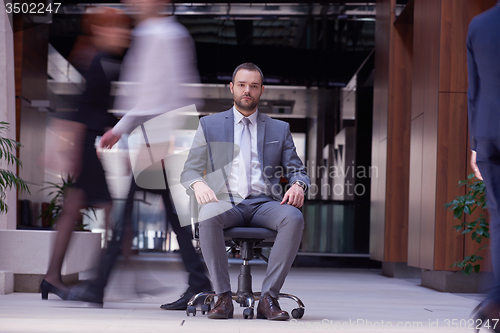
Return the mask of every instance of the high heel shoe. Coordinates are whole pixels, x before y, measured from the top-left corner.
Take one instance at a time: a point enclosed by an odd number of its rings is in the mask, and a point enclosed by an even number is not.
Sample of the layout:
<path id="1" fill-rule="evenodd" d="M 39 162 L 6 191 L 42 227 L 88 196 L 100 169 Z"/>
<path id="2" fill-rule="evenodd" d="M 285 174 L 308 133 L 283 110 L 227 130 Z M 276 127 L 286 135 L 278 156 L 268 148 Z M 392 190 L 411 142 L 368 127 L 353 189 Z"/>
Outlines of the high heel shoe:
<path id="1" fill-rule="evenodd" d="M 60 297 L 61 299 L 66 300 L 68 297 L 69 291 L 67 290 L 61 289 L 55 286 L 43 279 L 40 286 L 42 298 L 43 300 L 47 300 L 49 295 L 47 294 L 52 293 Z"/>
<path id="2" fill-rule="evenodd" d="M 500 333 L 500 325 L 497 325 L 499 321 L 498 320 L 500 316 L 500 306 L 494 302 L 488 300 L 481 303 L 472 311 L 470 316 L 474 320 L 475 328 L 476 332 L 479 332 L 482 326 L 485 325 L 489 326 L 488 328 L 492 330 L 493 332 Z"/>

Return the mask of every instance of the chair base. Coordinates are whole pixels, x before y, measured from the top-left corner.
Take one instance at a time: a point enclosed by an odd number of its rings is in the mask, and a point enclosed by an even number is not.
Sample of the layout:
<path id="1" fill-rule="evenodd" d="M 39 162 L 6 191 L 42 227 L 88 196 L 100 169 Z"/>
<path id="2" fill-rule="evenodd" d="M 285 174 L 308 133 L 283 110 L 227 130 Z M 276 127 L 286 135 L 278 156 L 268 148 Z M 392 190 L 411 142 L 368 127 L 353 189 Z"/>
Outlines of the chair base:
<path id="1" fill-rule="evenodd" d="M 232 294 L 232 300 L 244 308 L 243 315 L 245 319 L 253 319 L 255 311 L 255 302 L 261 300 L 261 292 L 252 292 L 252 285 L 251 265 L 248 263 L 255 257 L 259 257 L 268 263 L 268 259 L 259 252 L 253 251 L 257 248 L 272 246 L 272 243 L 266 243 L 266 241 L 273 241 L 277 235 L 276 231 L 263 228 L 236 227 L 224 230 L 224 235 L 226 239 L 226 244 L 230 249 L 237 248 L 240 252 L 240 257 L 243 261 L 238 278 L 238 291 Z M 200 304 L 202 315 L 208 313 L 215 304 L 214 299 L 218 294 L 202 292 L 192 297 L 189 302 L 186 311 L 188 317 L 192 313 L 194 317 Z M 291 313 L 294 319 L 299 319 L 303 317 L 305 311 L 305 307 L 302 301 L 297 297 L 293 295 L 280 293 L 278 297 L 291 299 L 297 303 L 298 307 L 293 309 Z M 197 202 L 193 198 L 191 202 Z"/>
<path id="2" fill-rule="evenodd" d="M 201 308 L 199 309 L 203 315 L 207 314 L 215 303 L 214 299 L 218 294 L 201 292 L 191 298 L 188 304 L 186 311 L 187 317 L 191 314 L 195 316 L 198 309 L 196 304 L 201 304 Z M 255 312 L 255 302 L 261 300 L 261 292 L 250 293 L 247 292 L 243 293 L 232 293 L 232 300 L 240 305 L 240 307 L 245 307 L 243 313 L 244 319 L 253 319 Z M 303 317 L 305 311 L 305 307 L 302 301 L 295 295 L 280 293 L 278 298 L 287 298 L 296 302 L 298 306 L 291 311 L 291 314 L 294 319 L 299 319 Z"/>

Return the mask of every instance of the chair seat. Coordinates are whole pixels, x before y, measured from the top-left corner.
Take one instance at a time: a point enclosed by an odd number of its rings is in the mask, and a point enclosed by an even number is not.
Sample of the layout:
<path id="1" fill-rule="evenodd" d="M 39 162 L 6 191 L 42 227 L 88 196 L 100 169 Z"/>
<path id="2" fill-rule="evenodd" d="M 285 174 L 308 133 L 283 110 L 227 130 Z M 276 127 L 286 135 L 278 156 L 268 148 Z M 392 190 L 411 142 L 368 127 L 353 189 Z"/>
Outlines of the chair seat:
<path id="1" fill-rule="evenodd" d="M 224 234 L 225 238 L 256 239 L 268 240 L 272 240 L 276 238 L 277 232 L 266 228 L 256 227 L 232 227 L 234 228 L 225 229 Z"/>

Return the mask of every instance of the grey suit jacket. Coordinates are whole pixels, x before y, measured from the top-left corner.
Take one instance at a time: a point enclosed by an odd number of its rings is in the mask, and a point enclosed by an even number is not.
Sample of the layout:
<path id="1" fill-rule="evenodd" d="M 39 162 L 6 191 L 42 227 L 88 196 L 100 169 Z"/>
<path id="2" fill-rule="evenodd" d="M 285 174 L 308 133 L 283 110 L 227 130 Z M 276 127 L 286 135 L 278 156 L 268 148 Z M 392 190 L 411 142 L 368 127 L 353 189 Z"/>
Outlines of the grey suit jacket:
<path id="1" fill-rule="evenodd" d="M 226 184 L 233 159 L 239 154 L 239 147 L 234 144 L 234 118 L 233 109 L 201 118 L 199 127 L 181 175 L 181 182 L 187 189 L 194 181 L 204 180 L 217 195 Z M 270 193 L 277 200 L 281 200 L 283 196 L 279 183 L 282 175 L 291 183 L 300 180 L 310 187 L 310 179 L 302 162 L 297 155 L 288 123 L 271 118 L 258 112 L 257 123 L 257 135 L 258 155 L 264 178 Z"/>

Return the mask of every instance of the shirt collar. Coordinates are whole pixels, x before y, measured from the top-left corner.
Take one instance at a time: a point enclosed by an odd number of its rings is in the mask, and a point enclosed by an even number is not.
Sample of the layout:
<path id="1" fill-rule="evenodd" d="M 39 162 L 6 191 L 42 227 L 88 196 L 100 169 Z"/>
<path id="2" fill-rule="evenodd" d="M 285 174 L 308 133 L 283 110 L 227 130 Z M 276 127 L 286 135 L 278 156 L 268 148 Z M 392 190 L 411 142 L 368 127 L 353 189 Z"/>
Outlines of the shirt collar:
<path id="1" fill-rule="evenodd" d="M 235 124 L 239 123 L 244 117 L 233 105 L 233 111 Z M 258 110 L 255 111 L 257 112 L 255 112 L 248 117 L 247 117 L 250 121 L 251 124 L 256 124 L 257 117 L 258 113 Z"/>

